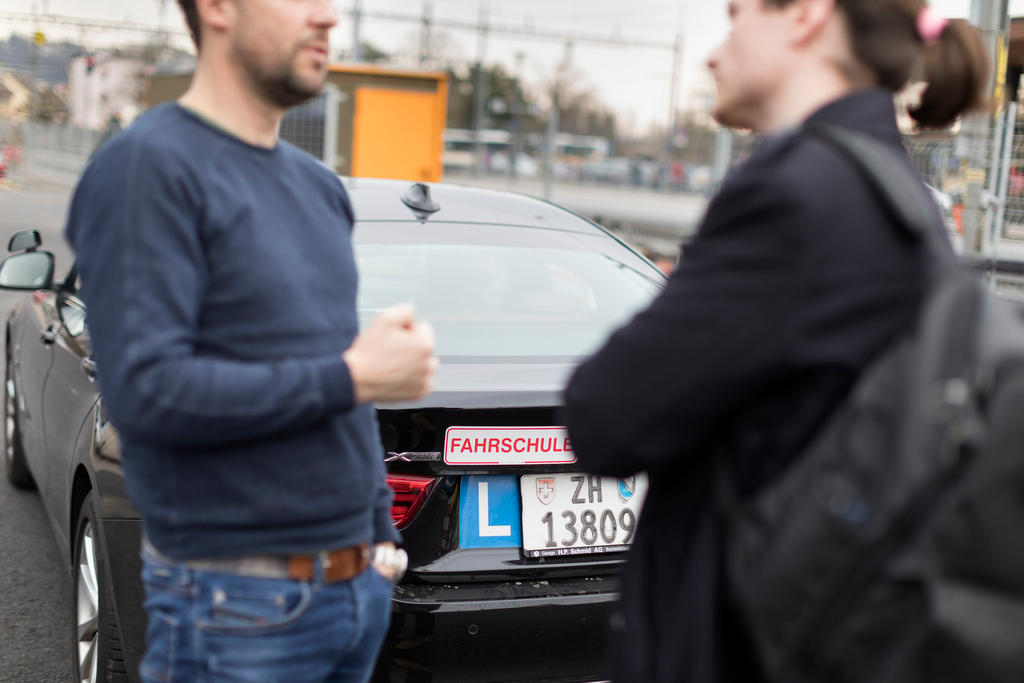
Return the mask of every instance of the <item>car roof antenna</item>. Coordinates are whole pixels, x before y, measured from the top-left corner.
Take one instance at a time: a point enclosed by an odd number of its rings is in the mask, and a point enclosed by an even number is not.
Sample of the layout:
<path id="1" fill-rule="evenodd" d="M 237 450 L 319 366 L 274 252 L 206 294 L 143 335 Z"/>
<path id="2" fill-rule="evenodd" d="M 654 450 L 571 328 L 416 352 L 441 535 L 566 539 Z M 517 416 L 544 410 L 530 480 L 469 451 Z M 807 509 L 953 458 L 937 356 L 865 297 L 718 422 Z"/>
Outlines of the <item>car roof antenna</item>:
<path id="1" fill-rule="evenodd" d="M 430 189 L 425 183 L 414 183 L 402 197 L 402 202 L 412 210 L 418 221 L 425 224 L 432 215 L 440 210 L 440 205 L 430 197 Z"/>

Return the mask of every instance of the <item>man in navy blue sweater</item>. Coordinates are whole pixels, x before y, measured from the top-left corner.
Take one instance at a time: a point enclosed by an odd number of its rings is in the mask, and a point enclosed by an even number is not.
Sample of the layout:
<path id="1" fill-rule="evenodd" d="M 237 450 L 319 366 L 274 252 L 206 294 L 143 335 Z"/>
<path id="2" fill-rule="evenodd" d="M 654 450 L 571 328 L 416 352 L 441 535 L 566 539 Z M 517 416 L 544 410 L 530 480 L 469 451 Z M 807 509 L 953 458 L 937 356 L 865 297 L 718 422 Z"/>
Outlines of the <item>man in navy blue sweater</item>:
<path id="1" fill-rule="evenodd" d="M 311 157 L 278 139 L 278 122 L 287 108 L 318 94 L 325 82 L 329 30 L 338 18 L 327 0 L 179 0 L 198 48 L 198 66 L 191 87 L 179 102 L 157 107 L 101 149 L 85 171 L 73 199 L 66 235 L 75 248 L 105 407 L 121 435 L 126 485 L 144 520 L 143 560 L 149 623 L 141 676 L 146 681 L 362 681 L 368 679 L 387 625 L 393 580 L 401 565 L 372 402 L 414 400 L 429 392 L 437 365 L 432 332 L 406 305 L 390 309 L 359 334 L 355 306 L 357 279 L 351 242 L 352 208 L 340 181 Z"/>

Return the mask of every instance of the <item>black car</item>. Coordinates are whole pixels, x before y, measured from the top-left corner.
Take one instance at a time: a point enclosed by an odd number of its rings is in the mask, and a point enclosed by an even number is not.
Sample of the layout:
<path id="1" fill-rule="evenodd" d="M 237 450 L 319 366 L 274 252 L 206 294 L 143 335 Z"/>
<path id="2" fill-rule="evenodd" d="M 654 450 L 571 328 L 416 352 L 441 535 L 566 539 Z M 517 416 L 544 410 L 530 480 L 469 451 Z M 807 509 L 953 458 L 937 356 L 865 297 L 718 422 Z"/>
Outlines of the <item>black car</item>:
<path id="1" fill-rule="evenodd" d="M 359 218 L 354 234 L 360 274 L 359 314 L 364 324 L 384 307 L 407 300 L 435 327 L 441 366 L 435 392 L 424 400 L 378 410 L 389 481 L 396 493 L 392 513 L 410 557 L 410 570 L 395 590 L 392 626 L 375 674 L 378 680 L 407 681 L 592 680 L 602 675 L 605 615 L 618 587 L 616 575 L 634 533 L 646 482 L 641 478 L 605 479 L 575 473 L 575 457 L 558 413 L 561 389 L 574 365 L 660 290 L 665 278 L 655 266 L 597 225 L 548 203 L 517 195 L 441 185 L 411 187 L 400 181 L 353 179 L 345 181 Z M 24 231 L 11 238 L 11 254 L 0 267 L 0 288 L 33 290 L 11 313 L 6 326 L 6 474 L 16 486 L 38 488 L 73 580 L 72 613 L 68 615 L 77 651 L 75 681 L 134 681 L 144 645 L 139 515 L 125 495 L 117 431 L 109 424 L 96 383 L 84 310 L 74 266 L 60 282 L 54 279 L 53 255 L 41 250 L 38 232 Z"/>

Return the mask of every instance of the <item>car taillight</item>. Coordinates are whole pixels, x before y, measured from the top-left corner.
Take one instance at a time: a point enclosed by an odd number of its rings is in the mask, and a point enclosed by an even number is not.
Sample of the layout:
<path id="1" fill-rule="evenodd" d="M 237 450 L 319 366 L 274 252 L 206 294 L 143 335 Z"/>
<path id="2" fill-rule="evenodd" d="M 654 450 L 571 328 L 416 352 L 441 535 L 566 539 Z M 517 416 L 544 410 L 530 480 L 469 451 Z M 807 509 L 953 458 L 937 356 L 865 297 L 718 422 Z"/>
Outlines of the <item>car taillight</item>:
<path id="1" fill-rule="evenodd" d="M 436 478 L 431 476 L 387 474 L 387 481 L 395 494 L 391 509 L 392 518 L 397 528 L 402 529 L 412 521 L 425 501 L 430 490 Z"/>

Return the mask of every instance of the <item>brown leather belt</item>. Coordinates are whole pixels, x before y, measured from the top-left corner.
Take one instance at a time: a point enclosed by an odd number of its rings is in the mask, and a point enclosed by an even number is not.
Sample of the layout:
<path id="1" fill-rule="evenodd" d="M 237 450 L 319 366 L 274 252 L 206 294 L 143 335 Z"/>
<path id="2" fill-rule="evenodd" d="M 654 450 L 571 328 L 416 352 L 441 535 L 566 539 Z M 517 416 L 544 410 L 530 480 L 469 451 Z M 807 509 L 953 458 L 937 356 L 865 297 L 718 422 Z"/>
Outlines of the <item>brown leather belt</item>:
<path id="1" fill-rule="evenodd" d="M 361 574 L 370 563 L 370 550 L 367 542 L 360 545 L 338 549 L 322 551 L 312 554 L 288 555 L 258 555 L 224 558 L 214 558 L 187 560 L 182 563 L 187 567 L 196 570 L 250 577 L 312 581 L 317 577 L 317 567 L 321 568 L 320 578 L 325 584 L 349 580 Z M 180 564 L 157 550 L 144 538 L 144 549 L 164 563 Z"/>
<path id="2" fill-rule="evenodd" d="M 288 557 L 289 578 L 308 581 L 315 579 L 317 563 L 322 567 L 323 582 L 328 583 L 350 580 L 363 572 L 368 567 L 370 556 L 369 547 L 366 543 L 356 546 L 329 551 L 324 551 L 315 555 L 298 555 Z"/>

